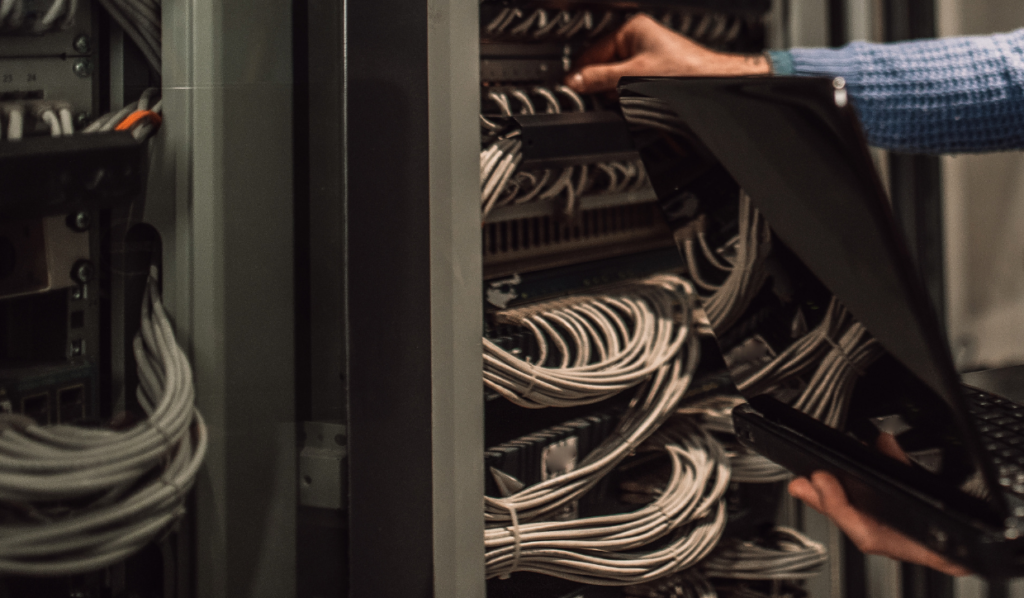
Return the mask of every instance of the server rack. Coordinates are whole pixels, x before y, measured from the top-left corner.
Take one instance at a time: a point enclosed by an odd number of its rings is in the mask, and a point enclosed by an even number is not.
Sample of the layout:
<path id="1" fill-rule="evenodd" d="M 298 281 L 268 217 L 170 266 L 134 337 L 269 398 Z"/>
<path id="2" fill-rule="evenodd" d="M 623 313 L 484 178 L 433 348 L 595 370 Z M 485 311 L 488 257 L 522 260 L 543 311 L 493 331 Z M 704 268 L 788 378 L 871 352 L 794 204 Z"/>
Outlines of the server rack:
<path id="1" fill-rule="evenodd" d="M 484 494 L 484 413 L 480 389 L 481 278 L 478 152 L 480 6 L 471 0 L 435 0 L 413 7 L 397 2 L 350 4 L 314 1 L 275 5 L 219 0 L 166 4 L 163 21 L 165 128 L 151 145 L 143 222 L 152 226 L 161 240 L 165 295 L 180 340 L 195 363 L 198 402 L 213 432 L 210 452 L 186 521 L 176 533 L 174 579 L 165 596 L 338 596 L 388 595 L 485 596 L 480 497 Z M 848 558 L 811 586 L 822 595 L 920 594 L 919 572 Z M 825 43 L 812 36 L 863 25 L 863 6 L 790 2 L 775 5 L 775 43 Z M 111 62 L 101 72 L 111 108 L 136 84 L 124 66 L 124 39 L 115 27 L 97 33 Z M 789 505 L 789 517 L 835 549 L 841 539 L 834 529 Z M 305 476 L 306 466 L 348 463 L 325 474 L 338 491 L 336 500 L 308 491 L 322 479 Z M 970 579 L 956 584 L 957 596 L 977 595 L 980 583 Z M 1010 595 L 1019 588 L 994 587 L 989 595 Z M 328 440 L 318 447 L 312 437 L 325 432 Z M 935 246 L 925 235 L 922 256 Z"/>
<path id="2" fill-rule="evenodd" d="M 194 364 L 199 409 L 208 417 L 210 449 L 186 518 L 165 534 L 156 550 L 89 575 L 30 580 L 31 595 L 94 596 L 156 591 L 162 596 L 294 595 L 295 506 L 294 379 L 291 356 L 293 344 L 291 120 L 291 38 L 289 6 L 233 2 L 165 3 L 162 13 L 162 80 L 153 80 L 137 48 L 104 7 L 95 2 L 77 2 L 77 18 L 70 28 L 44 35 L 20 35 L 7 26 L 0 40 L 1 69 L 11 76 L 3 101 L 27 99 L 24 83 L 37 83 L 41 98 L 70 102 L 76 136 L 88 122 L 109 110 L 118 110 L 151 83 L 163 88 L 163 131 L 142 149 L 146 157 L 133 172 L 140 184 L 124 202 L 87 208 L 74 226 L 92 239 L 88 250 L 97 278 L 81 273 L 68 290 L 70 301 L 89 305 L 69 315 L 69 337 L 69 361 L 97 364 L 98 406 L 87 405 L 88 416 L 106 417 L 133 401 L 135 379 L 125 344 L 138 328 L 138 297 L 127 290 L 141 262 L 129 263 L 134 254 L 158 255 L 163 295 L 180 343 Z M 110 169 L 113 163 L 83 140 L 85 146 L 72 163 Z M 19 188 L 4 195 L 5 219 Z M 44 5 L 29 5 L 30 19 Z M 28 77 L 15 82 L 12 69 Z"/>

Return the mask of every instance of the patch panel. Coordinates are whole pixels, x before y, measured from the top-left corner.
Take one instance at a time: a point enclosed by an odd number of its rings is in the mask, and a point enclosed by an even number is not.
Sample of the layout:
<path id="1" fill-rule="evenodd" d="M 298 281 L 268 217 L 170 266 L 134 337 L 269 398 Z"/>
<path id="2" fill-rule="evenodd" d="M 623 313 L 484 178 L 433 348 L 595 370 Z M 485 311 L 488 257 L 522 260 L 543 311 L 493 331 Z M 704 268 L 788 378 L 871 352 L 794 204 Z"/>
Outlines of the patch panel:
<path id="1" fill-rule="evenodd" d="M 485 278 L 503 277 L 518 272 L 536 271 L 648 251 L 673 245 L 672 239 L 663 217 L 655 204 L 636 204 L 580 211 L 575 217 L 544 216 L 488 223 L 483 226 L 483 254 Z"/>
<path id="2" fill-rule="evenodd" d="M 93 58 L 85 56 L 40 57 L 34 55 L 20 58 L 0 58 L 0 97 L 6 96 L 5 102 L 28 99 L 35 100 L 60 101 L 68 103 L 80 125 L 98 114 L 94 111 L 96 94 L 94 78 L 97 74 L 97 66 Z M 3 38 L 1 45 L 5 45 L 8 38 Z"/>
<path id="3" fill-rule="evenodd" d="M 97 400 L 98 370 L 92 363 L 71 364 L 63 363 L 48 363 L 44 364 L 7 366 L 0 367 L 0 400 L 9 402 L 12 412 L 31 417 L 41 424 L 52 424 L 81 422 L 94 412 Z"/>

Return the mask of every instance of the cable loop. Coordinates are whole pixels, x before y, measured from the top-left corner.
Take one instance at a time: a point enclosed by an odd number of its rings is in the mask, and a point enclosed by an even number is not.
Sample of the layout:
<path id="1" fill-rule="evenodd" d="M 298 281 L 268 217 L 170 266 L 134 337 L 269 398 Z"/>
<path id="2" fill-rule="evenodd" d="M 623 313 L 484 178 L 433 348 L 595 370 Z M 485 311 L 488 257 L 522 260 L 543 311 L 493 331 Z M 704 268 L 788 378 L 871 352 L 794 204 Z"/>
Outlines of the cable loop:
<path id="1" fill-rule="evenodd" d="M 499 504 L 508 510 L 511 518 L 512 526 L 505 528 L 512 532 L 514 543 L 513 558 L 508 568 L 499 578 L 505 580 L 509 578 L 511 574 L 517 570 L 519 563 L 521 552 L 521 544 L 522 540 L 520 532 L 519 521 L 514 503 L 508 501 L 504 501 Z"/>

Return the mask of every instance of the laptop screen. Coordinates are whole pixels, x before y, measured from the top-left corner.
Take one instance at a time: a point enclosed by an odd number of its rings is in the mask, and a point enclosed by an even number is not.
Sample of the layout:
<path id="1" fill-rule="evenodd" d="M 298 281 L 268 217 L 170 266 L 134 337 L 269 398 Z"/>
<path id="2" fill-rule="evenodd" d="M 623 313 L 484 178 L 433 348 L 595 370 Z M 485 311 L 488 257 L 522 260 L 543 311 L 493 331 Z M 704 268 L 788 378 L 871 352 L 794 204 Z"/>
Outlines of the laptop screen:
<path id="1" fill-rule="evenodd" d="M 945 335 L 921 281 L 876 172 L 841 80 L 772 77 L 733 79 L 624 79 L 620 85 L 621 103 L 649 177 L 704 302 L 726 360 L 744 395 L 767 393 L 845 433 L 852 434 L 911 467 L 932 473 L 938 487 L 986 498 L 998 513 L 1006 512 L 999 493 L 993 491 L 991 466 L 982 462 L 980 447 L 968 421 Z"/>

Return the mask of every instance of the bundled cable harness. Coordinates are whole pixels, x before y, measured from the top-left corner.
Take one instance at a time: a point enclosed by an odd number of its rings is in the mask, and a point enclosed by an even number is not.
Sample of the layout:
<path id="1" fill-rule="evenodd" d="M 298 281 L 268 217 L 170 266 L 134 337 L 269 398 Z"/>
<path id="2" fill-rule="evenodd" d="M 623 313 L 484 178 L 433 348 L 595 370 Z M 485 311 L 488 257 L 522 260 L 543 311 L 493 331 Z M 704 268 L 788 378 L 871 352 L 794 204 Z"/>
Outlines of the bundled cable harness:
<path id="1" fill-rule="evenodd" d="M 0 33 L 39 34 L 55 31 L 65 30 L 74 25 L 79 0 L 54 0 L 44 11 L 38 12 L 29 8 L 27 0 L 1 0 L 0 5 Z"/>
<path id="2" fill-rule="evenodd" d="M 670 360 L 656 369 L 653 376 L 637 393 L 612 434 L 596 448 L 572 471 L 529 487 L 502 499 L 487 497 L 485 507 L 485 518 L 489 524 L 499 525 L 514 521 L 532 521 L 559 512 L 564 506 L 577 500 L 594 486 L 671 417 L 690 384 L 700 359 L 699 342 L 687 324 L 678 333 L 684 340 L 682 348 L 673 353 Z M 679 284 L 689 300 L 680 304 L 684 311 L 678 316 L 682 322 L 689 322 L 692 317 L 692 292 L 688 284 L 676 277 L 667 277 L 666 283 L 674 285 Z"/>
<path id="3" fill-rule="evenodd" d="M 161 14 L 161 0 L 99 0 L 99 2 L 117 23 L 139 48 L 146 60 L 156 73 L 161 73 L 161 41 L 162 33 Z"/>
<path id="4" fill-rule="evenodd" d="M 75 128 L 69 103 L 60 101 L 38 100 L 7 101 L 0 103 L 0 137 L 12 141 L 20 140 L 32 133 L 43 132 L 52 137 L 67 137 L 75 134 Z M 118 111 L 101 116 L 80 132 L 84 134 L 114 131 L 130 131 L 135 138 L 140 141 L 147 138 L 155 132 L 161 121 L 161 100 L 152 101 L 160 93 L 155 87 L 145 90 L 139 100 Z"/>
<path id="5" fill-rule="evenodd" d="M 756 453 L 750 451 L 733 441 L 726 443 L 726 453 L 729 459 L 732 481 L 743 483 L 770 483 L 787 480 L 791 477 L 791 473 L 783 467 Z M 731 412 L 737 406 L 746 402 L 744 398 L 737 396 L 714 396 L 694 402 L 688 402 L 677 410 L 679 414 L 697 418 L 701 426 L 706 430 L 730 437 L 735 435 Z"/>
<path id="6" fill-rule="evenodd" d="M 135 139 L 141 141 L 152 135 L 160 127 L 161 117 L 162 99 L 153 100 L 161 93 L 155 88 L 148 88 L 141 95 L 139 100 L 128 105 L 119 110 L 101 116 L 84 128 L 82 132 L 86 134 L 114 131 L 130 131 Z"/>
<path id="7" fill-rule="evenodd" d="M 837 427 L 843 423 L 857 379 L 884 351 L 863 325 L 853 319 L 844 307 L 833 296 L 820 324 L 794 342 L 779 354 L 755 371 L 747 373 L 736 384 L 747 397 L 772 391 L 814 369 L 814 373 L 791 405 L 830 426 Z"/>
<path id="8" fill-rule="evenodd" d="M 723 497 L 729 482 L 728 465 L 722 448 L 712 437 L 686 419 L 677 419 L 657 432 L 642 446 L 616 439 L 620 446 L 630 446 L 632 450 L 665 452 L 671 460 L 672 470 L 664 492 L 653 502 L 632 512 L 566 521 L 540 521 L 521 523 L 514 502 L 524 502 L 514 495 L 508 499 L 488 499 L 488 509 L 499 505 L 511 518 L 511 525 L 491 526 L 485 532 L 487 578 L 508 575 L 516 571 L 530 571 L 594 585 L 630 585 L 648 582 L 693 566 L 712 551 L 725 529 L 726 513 Z M 525 490 L 521 494 L 546 485 L 545 492 L 553 494 L 567 491 L 562 481 L 596 461 L 588 456 L 583 467 L 573 472 Z"/>
<path id="9" fill-rule="evenodd" d="M 564 85 L 557 85 L 552 88 L 544 87 L 490 89 L 486 98 L 499 110 L 497 115 L 480 114 L 482 130 L 485 136 L 484 148 L 481 152 L 481 197 L 482 213 L 485 218 L 494 208 L 540 201 L 564 200 L 565 210 L 569 214 L 576 212 L 579 198 L 587 194 L 618 193 L 638 190 L 648 184 L 641 160 L 607 162 L 536 171 L 521 171 L 517 169 L 523 158 L 522 147 L 518 130 L 505 131 L 505 126 L 494 121 L 494 116 L 508 117 L 514 114 L 560 113 L 564 111 L 583 112 L 587 110 L 586 102 L 576 92 Z"/>
<path id="10" fill-rule="evenodd" d="M 155 270 L 148 281 L 143 304 L 141 328 L 133 347 L 140 379 L 136 398 L 149 417 L 126 430 L 78 427 L 67 425 L 41 426 L 23 416 L 11 415 L 0 417 L 0 573 L 22 575 L 66 575 L 95 570 L 127 558 L 170 527 L 183 514 L 185 498 L 193 484 L 207 448 L 207 429 L 193 402 L 195 397 L 191 368 L 175 337 L 158 295 Z"/>
<path id="11" fill-rule="evenodd" d="M 821 361 L 804 391 L 791 406 L 808 414 L 831 427 L 837 427 L 842 424 L 846 416 L 857 378 L 863 375 L 865 369 L 884 353 L 880 345 L 859 322 L 853 322 L 838 340 L 831 343 L 832 347 Z"/>
<path id="12" fill-rule="evenodd" d="M 720 333 L 732 325 L 743 313 L 761 288 L 766 279 L 766 272 L 763 264 L 771 249 L 771 232 L 766 221 L 753 206 L 750 197 L 742 191 L 739 198 L 739 214 L 737 218 L 739 232 L 735 242 L 735 254 L 731 261 L 726 261 L 711 250 L 702 232 L 697 226 L 688 229 L 691 234 L 683 239 L 682 247 L 687 263 L 689 277 L 697 286 L 708 294 L 703 296 L 703 308 L 713 329 Z M 725 279 L 720 285 L 707 281 L 701 272 L 697 257 L 697 245 L 705 261 L 726 275 Z"/>
<path id="13" fill-rule="evenodd" d="M 844 326 L 848 325 L 850 318 L 846 309 L 833 297 L 830 301 L 822 320 L 816 327 L 791 344 L 764 366 L 746 375 L 737 381 L 737 388 L 748 396 L 760 395 L 783 382 L 808 371 L 819 363 L 824 355 L 834 343 Z"/>
<path id="14" fill-rule="evenodd" d="M 708 577 L 744 580 L 793 580 L 810 578 L 820 573 L 828 558 L 825 546 L 788 527 L 777 527 L 757 541 L 732 539 L 724 540 L 712 554 L 702 564 L 703 571 Z"/>
<path id="15" fill-rule="evenodd" d="M 693 291 L 688 282 L 675 275 L 659 275 L 600 294 L 575 296 L 498 312 L 494 318 L 499 322 L 522 326 L 531 332 L 538 348 L 536 356 L 519 356 L 503 349 L 488 339 L 484 339 L 484 384 L 515 404 L 528 408 L 565 407 L 599 402 L 637 385 L 657 371 L 677 362 L 680 349 L 688 339 L 694 339 L 691 326 Z"/>
<path id="16" fill-rule="evenodd" d="M 679 231 L 682 250 L 686 259 L 689 277 L 704 293 L 703 307 L 713 328 L 718 334 L 727 329 L 741 316 L 766 280 L 766 273 L 763 265 L 771 250 L 771 231 L 764 217 L 755 209 L 749 196 L 741 190 L 739 197 L 738 236 L 725 245 L 734 248 L 734 255 L 730 258 L 719 254 L 711 248 L 703 230 L 704 218 L 697 218 L 689 225 Z M 658 129 L 675 135 L 687 136 L 686 128 L 675 113 L 665 102 L 653 98 L 625 96 L 619 99 L 623 114 L 630 126 Z M 713 278 L 725 278 L 720 284 L 705 276 L 701 261 L 716 272 Z"/>
<path id="17" fill-rule="evenodd" d="M 737 444 L 730 444 L 726 453 L 729 458 L 733 481 L 741 483 L 770 483 L 788 480 L 793 476 L 790 471 L 759 454 L 752 452 Z"/>
<path id="18" fill-rule="evenodd" d="M 666 102 L 654 98 L 639 96 L 621 96 L 618 101 L 623 115 L 631 126 L 656 129 L 676 135 L 686 135 L 687 128 Z"/>

